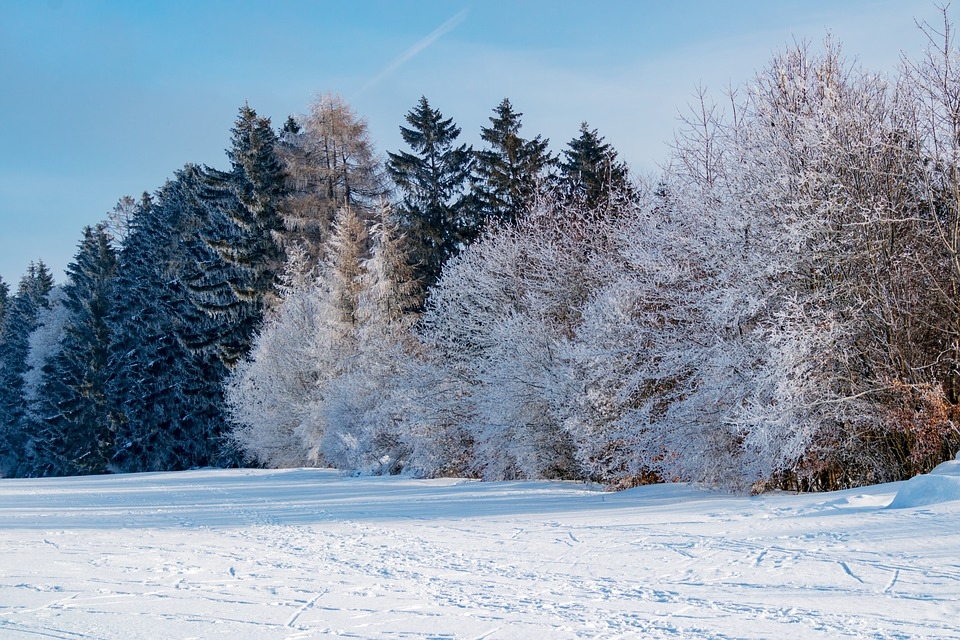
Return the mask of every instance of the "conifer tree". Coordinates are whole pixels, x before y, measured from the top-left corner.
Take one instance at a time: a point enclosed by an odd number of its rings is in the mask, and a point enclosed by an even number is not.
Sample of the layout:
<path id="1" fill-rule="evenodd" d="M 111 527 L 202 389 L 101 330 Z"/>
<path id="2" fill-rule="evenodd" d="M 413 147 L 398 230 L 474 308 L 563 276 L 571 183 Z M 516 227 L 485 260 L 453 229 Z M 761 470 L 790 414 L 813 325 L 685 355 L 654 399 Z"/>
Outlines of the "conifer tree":
<path id="1" fill-rule="evenodd" d="M 358 322 L 359 295 L 362 289 L 363 265 L 369 250 L 369 228 L 353 208 L 343 208 L 337 218 L 329 247 L 324 274 L 329 280 L 331 287 L 331 306 L 336 322 L 346 328 L 354 328 Z"/>
<path id="2" fill-rule="evenodd" d="M 204 265 L 188 281 L 198 306 L 208 312 L 219 324 L 211 340 L 200 340 L 194 347 L 214 348 L 226 366 L 233 366 L 249 349 L 253 335 L 261 323 L 264 309 L 274 299 L 277 278 L 283 267 L 284 253 L 279 243 L 283 222 L 279 209 L 284 193 L 284 172 L 275 149 L 276 139 L 268 118 L 261 118 L 247 105 L 243 105 L 232 132 L 232 144 L 227 153 L 232 165 L 230 173 L 207 169 L 204 173 L 207 183 L 197 206 L 203 207 L 203 227 L 199 232 L 220 259 L 211 263 L 202 255 L 195 256 L 197 265 Z"/>
<path id="3" fill-rule="evenodd" d="M 325 427 L 320 442 L 323 461 L 341 468 L 358 468 L 377 473 L 397 473 L 407 465 L 409 448 L 404 442 L 401 421 L 406 412 L 406 390 L 399 387 L 402 369 L 416 349 L 416 340 L 411 328 L 418 317 L 422 291 L 407 257 L 404 239 L 396 215 L 389 205 L 381 202 L 376 223 L 370 232 L 371 242 L 370 257 L 363 261 L 359 277 L 360 290 L 357 299 L 357 322 L 352 332 L 353 349 L 340 375 L 325 384 L 318 412 Z"/>
<path id="4" fill-rule="evenodd" d="M 568 147 L 563 152 L 563 158 L 560 163 L 560 174 L 563 194 L 569 200 L 589 210 L 595 210 L 608 203 L 613 194 L 625 194 L 629 189 L 629 176 L 626 164 L 619 160 L 616 152 L 611 145 L 604 142 L 604 138 L 598 134 L 597 129 L 591 129 L 587 123 L 583 122 L 580 128 L 580 136 L 568 142 Z"/>
<path id="5" fill-rule="evenodd" d="M 198 254 L 206 245 L 197 235 L 203 223 L 197 201 L 203 178 L 198 167 L 188 166 L 158 192 L 155 199 L 145 198 L 133 222 L 132 230 L 119 256 L 113 304 L 109 323 L 112 336 L 109 365 L 113 373 L 108 384 L 115 448 L 109 466 L 112 471 L 172 470 L 234 462 L 222 434 L 225 429 L 221 385 L 226 368 L 214 350 L 187 348 L 197 334 L 216 332 L 216 325 L 208 313 L 198 308 L 185 283 L 197 275 L 197 255 L 206 255 L 211 263 L 217 257 L 208 249 L 208 254 Z"/>
<path id="6" fill-rule="evenodd" d="M 21 280 L 16 294 L 9 302 L 9 308 L 5 310 L 2 326 L 0 326 L 0 475 L 6 476 L 18 473 L 27 453 L 28 442 L 23 422 L 26 410 L 26 405 L 23 392 L 29 335 L 36 327 L 39 310 L 47 306 L 47 300 L 53 285 L 53 279 L 44 262 L 29 264 L 28 271 Z"/>
<path id="7" fill-rule="evenodd" d="M 9 285 L 0 278 L 0 327 L 3 327 L 3 320 L 7 306 L 9 297 Z"/>
<path id="8" fill-rule="evenodd" d="M 481 210 L 485 216 L 511 222 L 515 221 L 526 208 L 556 162 L 548 150 L 549 141 L 538 135 L 530 141 L 520 137 L 522 113 L 515 111 L 506 97 L 494 110 L 495 116 L 490 118 L 491 127 L 481 129 L 481 137 L 489 147 L 476 153 L 476 183 L 475 194 L 478 199 Z"/>
<path id="9" fill-rule="evenodd" d="M 377 215 L 377 222 L 370 231 L 371 245 L 370 258 L 364 262 L 363 289 L 359 297 L 358 307 L 361 329 L 384 333 L 405 332 L 410 329 L 423 305 L 424 293 L 423 282 L 417 276 L 408 254 L 408 243 L 397 212 L 387 202 L 381 202 Z"/>
<path id="10" fill-rule="evenodd" d="M 479 231 L 480 222 L 466 190 L 473 162 L 473 151 L 466 145 L 455 145 L 462 130 L 453 123 L 452 118 L 444 119 L 439 111 L 431 107 L 424 96 L 405 117 L 409 127 L 400 126 L 401 136 L 414 153 L 403 151 L 388 154 L 387 170 L 403 195 L 399 211 L 410 243 L 413 262 L 419 265 L 418 274 L 425 288 L 432 286 L 438 278 L 443 264 L 463 246 L 473 240 Z"/>
<path id="11" fill-rule="evenodd" d="M 39 391 L 30 415 L 31 429 L 37 436 L 37 457 L 30 475 L 67 475 L 105 472 L 113 447 L 107 399 L 108 357 L 111 338 L 107 321 L 112 301 L 112 287 L 118 258 L 104 225 L 95 228 L 85 227 L 77 256 L 67 269 L 68 280 L 63 287 L 63 305 L 68 314 L 59 348 L 51 360 L 44 365 Z"/>
<path id="12" fill-rule="evenodd" d="M 286 229 L 284 236 L 284 246 L 296 245 L 303 248 L 315 263 L 321 261 L 339 210 L 348 206 L 366 219 L 371 215 L 379 198 L 387 193 L 381 164 L 373 148 L 366 122 L 339 96 L 324 93 L 315 100 L 308 113 L 295 119 L 289 117 L 282 130 L 278 148 L 286 175 L 287 194 L 282 203 L 282 213 Z"/>

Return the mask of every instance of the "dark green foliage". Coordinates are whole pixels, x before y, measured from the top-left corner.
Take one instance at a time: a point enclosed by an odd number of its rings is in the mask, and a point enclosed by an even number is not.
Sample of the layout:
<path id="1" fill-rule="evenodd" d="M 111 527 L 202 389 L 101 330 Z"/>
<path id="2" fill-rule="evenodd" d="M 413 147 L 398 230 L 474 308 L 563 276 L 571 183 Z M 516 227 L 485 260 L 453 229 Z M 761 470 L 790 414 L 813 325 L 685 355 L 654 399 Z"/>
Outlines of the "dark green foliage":
<path id="1" fill-rule="evenodd" d="M 595 129 L 591 130 L 586 122 L 581 124 L 579 137 L 569 142 L 560 165 L 560 172 L 562 193 L 566 199 L 589 210 L 598 210 L 609 204 L 611 197 L 617 194 L 627 197 L 630 188 L 627 164 L 619 160 L 616 152 Z"/>
<path id="2" fill-rule="evenodd" d="M 53 279 L 44 262 L 30 263 L 27 274 L 21 279 L 17 293 L 8 301 L 0 328 L 0 474 L 5 476 L 17 473 L 27 455 L 30 443 L 24 430 L 24 418 L 26 414 L 26 405 L 23 393 L 24 382 L 23 375 L 27 369 L 26 364 L 30 334 L 36 329 L 39 310 L 47 307 L 48 296 L 53 286 Z"/>
<path id="3" fill-rule="evenodd" d="M 300 133 L 301 127 L 297 122 L 293 115 L 289 115 L 279 133 L 280 140 L 287 136 L 294 136 Z"/>
<path id="4" fill-rule="evenodd" d="M 63 304 L 69 314 L 58 351 L 44 367 L 40 390 L 30 416 L 31 430 L 36 440 L 36 458 L 29 471 L 29 475 L 67 475 L 105 472 L 113 449 L 113 440 L 107 399 L 108 359 L 111 337 L 107 321 L 113 298 L 112 286 L 117 264 L 117 256 L 110 243 L 110 238 L 102 225 L 94 229 L 86 227 L 77 255 L 67 269 L 68 280 L 63 288 Z"/>
<path id="5" fill-rule="evenodd" d="M 438 278 L 443 264 L 463 246 L 473 240 L 479 232 L 480 222 L 466 192 L 466 187 L 472 167 L 472 150 L 465 145 L 455 145 L 461 129 L 454 124 L 452 119 L 444 119 L 439 111 L 431 108 L 426 98 L 422 96 L 416 107 L 405 115 L 410 128 L 400 126 L 402 138 L 414 153 L 403 151 L 388 154 L 387 170 L 403 195 L 398 212 L 409 243 L 412 262 L 418 266 L 416 275 L 424 287 L 432 286 Z"/>
<path id="6" fill-rule="evenodd" d="M 549 173 L 557 162 L 547 149 L 549 141 L 538 136 L 531 140 L 526 140 L 519 136 L 522 113 L 515 112 L 509 100 L 505 99 L 494 110 L 496 115 L 490 118 L 491 127 L 481 129 L 481 137 L 488 144 L 488 148 L 477 152 L 475 171 L 477 179 L 475 192 L 481 212 L 488 217 L 513 222 L 524 212 L 543 182 L 549 179 Z"/>
<path id="7" fill-rule="evenodd" d="M 197 308 L 193 296 L 183 283 L 201 268 L 196 259 L 205 246 L 197 234 L 203 223 L 197 204 L 202 175 L 197 167 L 188 166 L 158 192 L 155 201 L 144 199 L 119 258 L 109 325 L 113 336 L 110 352 L 111 377 L 108 383 L 115 445 L 109 468 L 115 471 L 173 470 L 235 462 L 223 435 L 225 430 L 221 387 L 226 368 L 213 351 L 188 348 L 187 341 L 198 333 L 214 331 L 209 316 Z M 214 261 L 213 253 L 207 253 L 208 260 Z"/>
<path id="8" fill-rule="evenodd" d="M 275 285 L 284 263 L 284 253 L 278 241 L 284 223 L 277 207 L 284 195 L 284 173 L 275 149 L 277 139 L 268 118 L 261 118 L 246 104 L 241 110 L 232 132 L 232 147 L 226 152 L 233 166 L 229 173 L 208 169 L 203 172 L 203 187 L 198 190 L 199 201 L 185 203 L 198 212 L 199 233 L 219 259 L 211 260 L 202 247 L 193 247 L 194 261 L 202 267 L 185 279 L 198 306 L 210 315 L 218 325 L 216 335 L 207 334 L 212 340 L 195 340 L 191 346 L 208 349 L 212 347 L 227 366 L 233 366 L 249 349 L 254 333 L 262 321 L 264 307 L 275 294 Z"/>
<path id="9" fill-rule="evenodd" d="M 0 277 L 0 327 L 3 327 L 3 320 L 9 297 L 9 286 Z"/>

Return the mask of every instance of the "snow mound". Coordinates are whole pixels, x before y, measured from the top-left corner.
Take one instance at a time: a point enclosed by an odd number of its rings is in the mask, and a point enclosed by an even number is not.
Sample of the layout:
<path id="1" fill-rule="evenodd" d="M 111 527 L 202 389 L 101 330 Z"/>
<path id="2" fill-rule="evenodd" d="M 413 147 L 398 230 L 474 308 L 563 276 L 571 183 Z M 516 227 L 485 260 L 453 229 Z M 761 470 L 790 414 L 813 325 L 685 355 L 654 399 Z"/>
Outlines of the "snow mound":
<path id="1" fill-rule="evenodd" d="M 960 460 L 955 460 L 942 463 L 929 473 L 912 478 L 903 485 L 888 508 L 895 509 L 902 509 L 933 505 L 950 501 L 960 500 Z"/>

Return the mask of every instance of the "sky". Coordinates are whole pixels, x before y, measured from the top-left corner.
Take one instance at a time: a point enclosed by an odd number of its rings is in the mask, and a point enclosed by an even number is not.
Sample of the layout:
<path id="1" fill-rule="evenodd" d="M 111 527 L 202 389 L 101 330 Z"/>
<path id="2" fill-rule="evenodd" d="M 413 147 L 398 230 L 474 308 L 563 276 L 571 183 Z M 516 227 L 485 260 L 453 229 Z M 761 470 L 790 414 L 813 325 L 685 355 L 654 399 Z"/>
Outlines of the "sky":
<path id="1" fill-rule="evenodd" d="M 915 21 L 943 22 L 936 5 L 928 0 L 852 0 L 714 1 L 597 0 L 591 3 L 556 0 L 351 0 L 210 0 L 118 1 L 79 0 L 0 0 L 0 278 L 14 288 L 30 262 L 43 259 L 61 282 L 85 227 L 103 220 L 121 196 L 152 192 L 188 161 L 225 169 L 229 130 L 244 101 L 279 126 L 288 115 L 305 113 L 318 94 L 339 93 L 367 122 L 379 153 L 404 149 L 398 127 L 421 96 L 463 128 L 462 140 L 480 147 L 479 132 L 504 96 L 523 114 L 523 135 L 548 137 L 555 153 L 577 136 L 581 121 L 597 129 L 637 173 L 654 173 L 666 158 L 678 119 L 700 86 L 720 98 L 725 87 L 742 85 L 767 64 L 773 54 L 801 41 L 820 43 L 828 32 L 869 70 L 894 73 L 901 53 L 918 58 L 925 43 Z"/>

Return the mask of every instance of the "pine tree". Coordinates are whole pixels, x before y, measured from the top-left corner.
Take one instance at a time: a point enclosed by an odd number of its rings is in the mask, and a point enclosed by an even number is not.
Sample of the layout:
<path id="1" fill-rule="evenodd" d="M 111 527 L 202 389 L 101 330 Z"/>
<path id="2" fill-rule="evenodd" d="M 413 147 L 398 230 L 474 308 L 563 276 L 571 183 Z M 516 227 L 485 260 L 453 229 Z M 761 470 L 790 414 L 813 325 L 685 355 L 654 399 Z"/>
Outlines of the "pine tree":
<path id="1" fill-rule="evenodd" d="M 619 160 L 616 152 L 611 145 L 604 142 L 604 138 L 598 134 L 597 129 L 590 129 L 587 123 L 583 122 L 580 128 L 580 136 L 568 142 L 568 148 L 563 151 L 564 157 L 560 163 L 560 175 L 563 194 L 569 200 L 589 210 L 596 210 L 610 203 L 611 197 L 617 194 L 626 196 L 629 192 L 629 176 L 626 164 Z"/>
<path id="2" fill-rule="evenodd" d="M 32 431 L 36 434 L 38 454 L 30 475 L 67 475 L 105 472 L 113 447 L 107 399 L 108 357 L 111 338 L 107 321 L 112 301 L 112 286 L 118 259 L 104 226 L 95 228 L 85 227 L 77 256 L 67 269 L 68 281 L 63 287 L 63 305 L 68 314 L 59 349 L 44 367 L 39 390 L 30 418 Z"/>
<path id="3" fill-rule="evenodd" d="M 491 127 L 481 129 L 481 136 L 489 147 L 476 153 L 476 174 L 477 180 L 475 194 L 484 215 L 493 218 L 513 222 L 523 213 L 556 162 L 548 150 L 548 140 L 538 136 L 531 140 L 526 140 L 519 136 L 522 113 L 515 112 L 509 100 L 505 98 L 494 110 L 495 116 L 490 118 Z"/>
<path id="4" fill-rule="evenodd" d="M 21 280 L 16 294 L 9 302 L 9 308 L 5 311 L 0 332 L 0 474 L 5 476 L 19 473 L 19 468 L 29 454 L 30 443 L 24 430 L 23 422 L 26 411 L 26 405 L 23 392 L 29 336 L 36 327 L 39 310 L 47 306 L 47 300 L 53 285 L 53 279 L 44 262 L 29 264 L 28 272 Z"/>
<path id="5" fill-rule="evenodd" d="M 409 128 L 400 126 L 401 136 L 414 153 L 403 151 L 388 154 L 387 170 L 404 196 L 399 211 L 410 243 L 413 260 L 419 266 L 417 274 L 426 288 L 432 286 L 438 278 L 443 264 L 463 246 L 473 240 L 479 231 L 480 222 L 466 190 L 473 163 L 473 151 L 466 144 L 455 146 L 461 130 L 451 119 L 445 119 L 438 110 L 431 108 L 426 98 L 422 96 L 416 107 L 405 115 Z"/>

